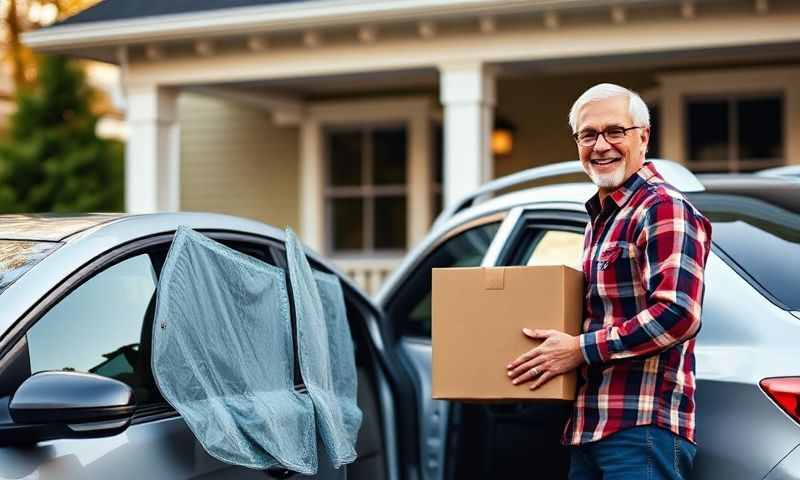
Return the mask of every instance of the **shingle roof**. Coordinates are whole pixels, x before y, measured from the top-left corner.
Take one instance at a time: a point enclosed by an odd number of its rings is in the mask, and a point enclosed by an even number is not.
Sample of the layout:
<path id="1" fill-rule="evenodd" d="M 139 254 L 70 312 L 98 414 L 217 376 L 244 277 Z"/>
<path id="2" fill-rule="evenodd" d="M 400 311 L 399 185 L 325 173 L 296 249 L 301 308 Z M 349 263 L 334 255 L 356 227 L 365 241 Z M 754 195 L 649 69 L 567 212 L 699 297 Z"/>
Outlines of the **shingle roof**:
<path id="1" fill-rule="evenodd" d="M 127 20 L 139 18 L 214 10 L 222 10 L 230 8 L 265 5 L 297 3 L 309 0 L 172 0 L 168 1 L 160 0 L 105 0 L 89 8 L 58 23 L 57 25 L 69 25 L 116 20 Z"/>

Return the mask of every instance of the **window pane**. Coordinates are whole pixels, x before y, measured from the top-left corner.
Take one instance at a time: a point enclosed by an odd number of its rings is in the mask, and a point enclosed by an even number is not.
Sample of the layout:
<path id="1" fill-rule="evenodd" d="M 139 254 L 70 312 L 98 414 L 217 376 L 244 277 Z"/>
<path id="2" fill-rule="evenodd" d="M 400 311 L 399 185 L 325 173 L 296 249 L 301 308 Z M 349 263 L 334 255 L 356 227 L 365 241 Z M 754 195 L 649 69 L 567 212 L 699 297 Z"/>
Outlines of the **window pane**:
<path id="1" fill-rule="evenodd" d="M 434 166 L 433 170 L 434 174 L 433 176 L 434 182 L 441 185 L 443 181 L 444 144 L 443 129 L 442 125 L 436 124 L 433 128 L 433 158 Z"/>
<path id="2" fill-rule="evenodd" d="M 434 221 L 443 210 L 443 193 L 434 193 L 433 198 L 433 217 Z"/>
<path id="3" fill-rule="evenodd" d="M 660 147 L 660 139 L 658 133 L 660 118 L 660 109 L 658 105 L 653 105 L 649 107 L 650 113 L 650 135 L 648 145 L 648 149 L 647 158 L 660 158 L 661 154 Z"/>
<path id="4" fill-rule="evenodd" d="M 573 232 L 552 230 L 543 232 L 540 238 L 533 249 L 527 261 L 527 265 L 567 265 L 579 270 L 582 270 L 581 261 L 583 246 L 583 235 Z"/>
<path id="5" fill-rule="evenodd" d="M 331 186 L 350 186 L 362 184 L 362 169 L 363 135 L 361 130 L 356 130 L 352 131 L 333 131 L 328 133 L 328 146 L 329 170 L 328 174 Z"/>
<path id="6" fill-rule="evenodd" d="M 32 373 L 47 370 L 65 370 L 95 373 L 125 382 L 134 389 L 138 403 L 147 403 L 159 399 L 146 373 L 149 360 L 140 356 L 140 341 L 149 341 L 143 333 L 143 320 L 156 286 L 157 278 L 148 255 L 143 254 L 124 261 L 101 272 L 84 283 L 48 311 L 27 333 L 31 368 Z"/>
<path id="7" fill-rule="evenodd" d="M 728 160 L 729 137 L 728 132 L 729 125 L 728 116 L 729 103 L 724 100 L 714 101 L 692 101 L 688 103 L 688 131 L 689 157 L 691 161 L 699 162 L 710 161 L 724 161 Z"/>
<path id="8" fill-rule="evenodd" d="M 794 196 L 781 205 L 776 202 L 768 202 L 754 196 L 706 193 L 693 195 L 690 199 L 712 223 L 712 235 L 714 244 L 726 253 L 737 266 L 746 272 L 746 279 L 767 291 L 788 310 L 800 310 L 800 289 L 796 288 L 800 281 L 800 211 L 797 207 L 797 191 L 785 190 L 786 194 Z M 715 288 L 709 283 L 709 288 Z"/>
<path id="9" fill-rule="evenodd" d="M 360 250 L 364 248 L 363 234 L 364 230 L 364 201 L 360 198 L 342 198 L 331 200 L 331 224 L 333 231 L 333 250 L 337 251 L 346 250 Z"/>
<path id="10" fill-rule="evenodd" d="M 461 233 L 449 239 L 430 254 L 411 275 L 402 288 L 391 301 L 389 309 L 392 320 L 396 323 L 403 335 L 430 337 L 431 329 L 431 268 L 478 266 L 496 233 L 500 224 L 496 222 L 480 226 Z"/>
<path id="11" fill-rule="evenodd" d="M 0 294 L 31 268 L 60 246 L 60 243 L 52 242 L 41 242 L 6 240 L 0 240 Z"/>
<path id="12" fill-rule="evenodd" d="M 781 98 L 775 97 L 740 100 L 737 103 L 739 155 L 740 159 L 779 159 L 783 157 L 782 147 L 783 143 L 783 103 Z"/>
<path id="13" fill-rule="evenodd" d="M 395 196 L 393 197 L 377 197 L 375 200 L 375 230 L 374 235 L 375 249 L 406 249 L 406 200 L 405 196 Z"/>
<path id="14" fill-rule="evenodd" d="M 373 164 L 374 180 L 376 185 L 399 184 L 406 184 L 407 140 L 406 129 L 402 127 L 386 128 L 377 129 L 372 132 L 373 158 Z"/>

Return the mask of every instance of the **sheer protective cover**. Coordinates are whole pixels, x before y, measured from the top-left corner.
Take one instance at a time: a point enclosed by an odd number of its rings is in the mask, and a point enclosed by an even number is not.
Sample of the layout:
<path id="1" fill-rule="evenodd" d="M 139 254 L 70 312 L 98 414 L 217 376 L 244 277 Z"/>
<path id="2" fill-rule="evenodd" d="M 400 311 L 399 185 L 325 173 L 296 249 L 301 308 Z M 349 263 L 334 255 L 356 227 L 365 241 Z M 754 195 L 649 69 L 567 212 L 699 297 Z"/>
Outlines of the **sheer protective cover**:
<path id="1" fill-rule="evenodd" d="M 198 440 L 211 456 L 228 463 L 260 469 L 278 465 L 303 474 L 317 473 L 317 460 L 314 407 L 308 395 L 296 392 L 293 385 L 293 345 L 288 296 L 284 270 L 244 255 L 182 226 L 176 234 L 159 281 L 153 338 L 152 369 L 158 386 L 165 399 L 180 413 Z"/>
<path id="2" fill-rule="evenodd" d="M 344 464 L 354 461 L 356 457 L 355 444 L 362 417 L 356 401 L 357 389 L 353 344 L 347 319 L 342 287 L 337 276 L 312 270 L 301 245 L 293 231 L 286 229 L 286 252 L 296 316 L 299 363 L 302 376 L 315 408 L 317 426 L 332 463 L 337 468 Z"/>

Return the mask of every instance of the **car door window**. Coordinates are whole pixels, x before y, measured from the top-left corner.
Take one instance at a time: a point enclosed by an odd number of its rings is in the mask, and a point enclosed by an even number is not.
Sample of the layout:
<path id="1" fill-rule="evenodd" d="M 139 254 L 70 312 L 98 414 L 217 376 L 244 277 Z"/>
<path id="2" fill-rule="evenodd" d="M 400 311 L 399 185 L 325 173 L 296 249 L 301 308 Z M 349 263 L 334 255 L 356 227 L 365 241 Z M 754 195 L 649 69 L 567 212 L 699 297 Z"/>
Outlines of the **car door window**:
<path id="1" fill-rule="evenodd" d="M 491 222 L 461 232 L 444 241 L 429 254 L 414 271 L 395 296 L 388 309 L 390 315 L 401 335 L 423 337 L 429 338 L 431 333 L 431 270 L 435 268 L 479 266 L 500 225 L 500 222 Z"/>
<path id="2" fill-rule="evenodd" d="M 170 243 L 164 243 L 111 265 L 88 279 L 50 308 L 27 332 L 27 338 L 31 373 L 48 370 L 81 371 L 109 377 L 122 381 L 133 388 L 139 406 L 165 403 L 153 380 L 150 364 L 151 339 L 158 275 Z M 221 242 L 241 252 L 265 262 L 272 263 L 267 246 L 238 239 L 220 238 Z"/>
<path id="3" fill-rule="evenodd" d="M 532 244 L 525 265 L 531 266 L 538 265 L 567 265 L 579 270 L 581 269 L 581 260 L 583 248 L 583 235 L 572 231 L 548 230 L 541 230 Z"/>
<path id="4" fill-rule="evenodd" d="M 31 372 L 50 370 L 62 370 L 87 372 L 109 377 L 125 382 L 133 388 L 139 404 L 151 402 L 160 398 L 144 373 L 143 363 L 147 360 L 140 358 L 144 318 L 156 288 L 157 276 L 150 255 L 140 254 L 122 261 L 93 276 L 53 306 L 27 333 Z"/>
<path id="5" fill-rule="evenodd" d="M 585 217 L 568 212 L 564 212 L 562 217 L 558 212 L 549 212 L 547 216 L 535 213 L 527 213 L 521 218 L 519 227 L 515 229 L 498 259 L 498 265 L 507 266 L 566 265 L 579 270 L 582 270 L 583 243 L 585 223 Z"/>

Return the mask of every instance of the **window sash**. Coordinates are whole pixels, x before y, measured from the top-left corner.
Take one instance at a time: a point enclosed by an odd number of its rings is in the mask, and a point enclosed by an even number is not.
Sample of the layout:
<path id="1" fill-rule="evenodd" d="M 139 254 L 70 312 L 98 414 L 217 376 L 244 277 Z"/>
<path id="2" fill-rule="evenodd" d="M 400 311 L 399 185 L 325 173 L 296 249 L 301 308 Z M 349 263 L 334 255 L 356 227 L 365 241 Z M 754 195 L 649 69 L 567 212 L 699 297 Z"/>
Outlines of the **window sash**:
<path id="1" fill-rule="evenodd" d="M 405 249 L 379 249 L 375 247 L 375 209 L 376 199 L 384 197 L 404 197 L 407 206 L 409 192 L 408 177 L 405 184 L 375 185 L 373 175 L 375 158 L 372 131 L 383 128 L 402 128 L 406 131 L 408 143 L 409 126 L 402 122 L 387 122 L 378 124 L 364 125 L 356 124 L 345 126 L 328 127 L 324 130 L 325 146 L 324 152 L 325 170 L 323 197 L 325 208 L 325 238 L 326 250 L 339 257 L 363 257 L 377 254 L 391 256 L 397 256 L 405 254 Z M 330 170 L 332 163 L 329 139 L 332 134 L 344 131 L 359 131 L 362 144 L 362 155 L 361 162 L 362 184 L 355 186 L 331 186 Z M 363 200 L 363 214 L 362 249 L 336 249 L 334 243 L 333 204 L 335 199 L 358 198 Z M 406 165 L 410 164 L 410 150 L 407 143 L 406 154 Z M 408 227 L 410 215 L 406 215 L 406 231 Z M 403 239 L 403 243 L 407 246 L 407 239 Z"/>
<path id="2" fill-rule="evenodd" d="M 683 127 L 685 132 L 684 149 L 687 167 L 695 171 L 718 171 L 725 170 L 732 172 L 754 170 L 785 165 L 786 160 L 787 138 L 786 116 L 787 108 L 786 97 L 783 91 L 774 91 L 753 92 L 724 95 L 691 95 L 685 96 L 683 101 L 684 121 Z M 764 98 L 776 98 L 780 101 L 782 110 L 781 123 L 778 127 L 782 130 L 781 158 L 766 159 L 740 158 L 739 145 L 739 120 L 737 110 L 737 102 L 744 100 Z M 688 107 L 692 102 L 723 101 L 727 104 L 728 120 L 728 143 L 727 148 L 728 156 L 727 160 L 719 161 L 698 161 L 691 158 L 691 147 L 688 133 L 691 120 Z"/>

